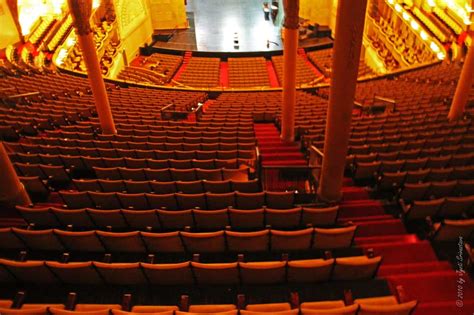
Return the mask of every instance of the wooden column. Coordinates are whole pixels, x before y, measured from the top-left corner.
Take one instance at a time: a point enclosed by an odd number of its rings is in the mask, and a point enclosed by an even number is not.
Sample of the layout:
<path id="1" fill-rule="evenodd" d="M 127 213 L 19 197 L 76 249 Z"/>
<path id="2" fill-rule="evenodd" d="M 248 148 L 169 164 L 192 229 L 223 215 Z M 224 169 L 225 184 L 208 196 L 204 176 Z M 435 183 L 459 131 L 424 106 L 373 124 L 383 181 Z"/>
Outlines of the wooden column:
<path id="1" fill-rule="evenodd" d="M 284 25 L 284 52 L 283 50 L 284 60 L 283 89 L 282 104 L 282 113 L 281 136 L 282 141 L 287 142 L 293 142 L 295 137 L 295 118 L 296 96 L 296 62 L 299 34 L 298 35 L 299 19 L 299 0 L 285 0 L 284 3 L 285 16 Z"/>
<path id="2" fill-rule="evenodd" d="M 474 82 L 474 46 L 472 43 L 468 50 L 468 51 L 462 70 L 457 86 L 455 94 L 449 111 L 448 118 L 451 122 L 459 119 L 463 117 L 464 110 L 468 101 L 470 90 Z M 474 33 L 471 31 L 471 38 Z"/>
<path id="3" fill-rule="evenodd" d="M 103 134 L 115 134 L 116 131 L 105 86 L 100 67 L 92 32 L 90 25 L 90 18 L 92 10 L 92 0 L 68 0 L 68 4 L 72 15 L 79 43 L 89 79 L 96 106 L 98 115 Z"/>
<path id="4" fill-rule="evenodd" d="M 0 141 L 0 172 L 1 176 L 0 185 L 0 205 L 3 206 L 12 207 L 16 205 L 27 205 L 31 203 L 30 199 L 23 185 L 20 181 L 12 164 L 8 156 L 8 154 L 3 143 Z"/>
<path id="5" fill-rule="evenodd" d="M 350 133 L 350 129 L 357 77 L 364 25 L 367 0 L 339 0 L 336 21 L 336 35 L 335 39 L 329 102 L 328 106 L 323 161 L 320 182 L 318 190 L 318 196 L 322 201 L 331 202 L 339 201 L 343 195 L 341 191 L 347 151 Z"/>

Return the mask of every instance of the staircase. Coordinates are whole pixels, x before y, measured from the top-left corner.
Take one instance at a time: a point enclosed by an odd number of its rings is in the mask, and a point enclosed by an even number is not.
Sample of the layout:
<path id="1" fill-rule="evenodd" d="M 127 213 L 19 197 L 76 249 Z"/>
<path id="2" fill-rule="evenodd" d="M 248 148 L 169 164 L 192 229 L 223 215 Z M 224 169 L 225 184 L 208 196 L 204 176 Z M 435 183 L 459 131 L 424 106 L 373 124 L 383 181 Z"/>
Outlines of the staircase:
<path id="1" fill-rule="evenodd" d="M 344 196 L 340 206 L 339 223 L 351 221 L 358 226 L 354 242 L 356 246 L 367 251 L 372 250 L 375 256 L 381 255 L 383 259 L 381 266 L 378 271 L 377 277 L 386 279 L 389 283 L 391 290 L 395 294 L 397 286 L 402 285 L 409 299 L 417 299 L 419 303 L 413 315 L 473 314 L 474 308 L 474 285 L 468 274 L 460 275 L 455 271 L 448 261 L 439 261 L 429 241 L 419 239 L 416 234 L 408 234 L 402 221 L 385 212 L 382 202 L 378 200 L 370 199 L 369 194 L 364 188 L 353 186 L 350 179 L 345 178 L 343 190 Z M 461 302 L 457 296 L 461 284 L 463 297 Z M 462 308 L 456 305 L 462 303 Z"/>
<path id="2" fill-rule="evenodd" d="M 186 51 L 184 56 L 183 61 L 181 65 L 174 75 L 173 80 L 178 81 L 181 75 L 184 71 L 189 63 L 189 61 L 192 57 L 192 52 L 188 51 Z"/>
<path id="3" fill-rule="evenodd" d="M 260 154 L 264 186 L 269 190 L 294 190 L 303 191 L 307 190 L 305 174 L 300 177 L 296 176 L 295 172 L 284 168 L 286 166 L 307 166 L 308 162 L 297 144 L 287 144 L 281 141 L 279 131 L 273 123 L 254 123 L 255 134 L 258 144 Z"/>
<path id="4" fill-rule="evenodd" d="M 267 70 L 271 87 L 280 87 L 280 82 L 279 82 L 277 74 L 272 61 L 271 60 L 267 60 L 266 63 Z"/>
<path id="5" fill-rule="evenodd" d="M 311 68 L 314 73 L 319 77 L 323 76 L 323 75 L 308 58 L 304 49 L 305 48 L 298 48 L 297 54 L 303 58 L 307 64 L 309 68 Z"/>
<path id="6" fill-rule="evenodd" d="M 283 166 L 308 165 L 307 161 L 297 144 L 285 144 L 280 138 L 280 132 L 273 123 L 255 123 L 254 127 L 263 166 Z"/>
<path id="7" fill-rule="evenodd" d="M 220 82 L 220 86 L 225 88 L 229 87 L 229 67 L 227 62 L 221 61 L 220 63 L 219 72 L 220 70 L 219 78 Z"/>

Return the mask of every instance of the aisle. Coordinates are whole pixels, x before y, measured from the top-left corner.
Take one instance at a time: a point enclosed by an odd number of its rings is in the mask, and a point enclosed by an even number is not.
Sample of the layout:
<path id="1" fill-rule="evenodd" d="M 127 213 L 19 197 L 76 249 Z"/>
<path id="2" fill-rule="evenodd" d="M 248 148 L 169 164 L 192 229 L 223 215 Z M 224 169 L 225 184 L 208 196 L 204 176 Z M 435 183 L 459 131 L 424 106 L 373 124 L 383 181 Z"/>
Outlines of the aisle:
<path id="1" fill-rule="evenodd" d="M 418 300 L 419 304 L 413 315 L 427 315 L 474 314 L 474 286 L 467 273 L 461 278 L 447 261 L 439 261 L 429 241 L 420 239 L 414 234 L 408 234 L 401 220 L 385 213 L 382 201 L 370 199 L 368 192 L 362 187 L 353 186 L 350 179 L 346 178 L 344 182 L 344 198 L 340 205 L 340 211 L 339 222 L 344 223 L 351 221 L 359 226 L 354 240 L 356 246 L 364 249 L 364 251 L 372 250 L 375 256 L 380 255 L 384 258 L 376 276 L 388 280 L 392 291 L 395 295 L 397 286 L 402 285 L 409 298 Z M 462 281 L 463 301 L 463 308 L 458 308 L 456 304 L 459 281 Z"/>
<path id="2" fill-rule="evenodd" d="M 286 144 L 281 141 L 279 131 L 273 123 L 255 123 L 254 128 L 262 163 L 262 167 L 273 167 L 296 166 L 307 166 L 308 162 L 297 144 Z M 287 190 L 301 190 L 305 189 L 305 180 L 299 180 L 293 176 L 294 172 L 285 169 L 279 170 L 275 169 L 271 170 L 265 170 L 265 186 L 270 190 L 276 190 L 280 191 Z M 287 174 L 291 176 L 285 176 L 285 170 Z"/>

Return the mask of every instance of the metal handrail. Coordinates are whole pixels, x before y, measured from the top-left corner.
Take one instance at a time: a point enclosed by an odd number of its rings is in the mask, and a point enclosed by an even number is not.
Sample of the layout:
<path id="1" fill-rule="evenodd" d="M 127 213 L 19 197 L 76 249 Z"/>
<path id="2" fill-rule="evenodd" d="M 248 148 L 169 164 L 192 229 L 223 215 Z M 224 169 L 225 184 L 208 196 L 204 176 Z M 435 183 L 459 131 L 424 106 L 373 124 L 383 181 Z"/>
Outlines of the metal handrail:
<path id="1" fill-rule="evenodd" d="M 311 145 L 310 148 L 310 152 L 312 152 L 316 153 L 319 157 L 323 158 L 324 157 L 324 153 L 315 146 L 313 145 Z"/>
<path id="2" fill-rule="evenodd" d="M 7 96 L 9 99 L 14 99 L 23 97 L 36 96 L 40 95 L 40 92 L 27 92 L 29 93 L 24 93 L 18 94 Z"/>
<path id="3" fill-rule="evenodd" d="M 160 112 L 162 112 L 175 105 L 172 103 L 169 104 L 165 106 L 160 109 Z"/>
<path id="4" fill-rule="evenodd" d="M 318 165 L 313 166 L 309 165 L 260 165 L 259 176 L 262 180 L 262 187 L 265 191 L 267 188 L 267 171 L 274 171 L 283 172 L 288 171 L 287 174 L 295 176 L 294 178 L 299 182 L 302 183 L 301 180 L 305 182 L 307 181 L 309 185 L 309 193 L 313 193 L 316 189 L 317 185 L 317 177 L 313 176 L 320 173 L 317 171 L 322 167 Z M 304 176 L 298 176 L 298 174 L 303 175 Z"/>
<path id="5" fill-rule="evenodd" d="M 379 100 L 390 103 L 394 103 L 395 105 L 396 101 L 394 99 L 390 98 L 377 95 L 374 95 L 374 100 Z"/>

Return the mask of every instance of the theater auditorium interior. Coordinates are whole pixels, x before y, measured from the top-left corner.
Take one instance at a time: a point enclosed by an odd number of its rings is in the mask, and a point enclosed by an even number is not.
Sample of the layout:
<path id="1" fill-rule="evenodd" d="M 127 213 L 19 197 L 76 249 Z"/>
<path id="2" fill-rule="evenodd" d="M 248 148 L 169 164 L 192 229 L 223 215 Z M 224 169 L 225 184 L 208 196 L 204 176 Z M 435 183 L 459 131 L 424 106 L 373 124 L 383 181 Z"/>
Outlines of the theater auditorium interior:
<path id="1" fill-rule="evenodd" d="M 297 314 L 306 315 L 474 315 L 474 38 L 474 0 L 0 0 L 0 315 L 90 314 L 233 315 Z"/>

